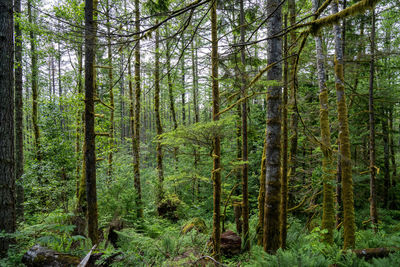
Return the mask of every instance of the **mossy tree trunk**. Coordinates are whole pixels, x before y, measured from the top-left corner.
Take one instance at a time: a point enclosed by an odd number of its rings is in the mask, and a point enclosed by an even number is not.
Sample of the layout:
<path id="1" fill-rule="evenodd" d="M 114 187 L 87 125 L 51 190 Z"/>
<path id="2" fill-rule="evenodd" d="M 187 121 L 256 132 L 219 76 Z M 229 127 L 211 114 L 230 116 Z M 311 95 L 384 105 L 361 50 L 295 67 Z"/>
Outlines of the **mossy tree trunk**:
<path id="1" fill-rule="evenodd" d="M 263 236 L 263 246 L 265 251 L 269 253 L 275 253 L 280 246 L 280 215 L 281 193 L 281 145 L 280 141 L 281 137 L 281 105 L 282 85 L 274 85 L 267 88 L 267 106 L 266 139 L 266 169 L 264 217 Z M 267 80 L 282 83 L 282 68 L 279 62 L 282 57 L 282 42 L 281 37 L 274 36 L 282 30 L 282 14 L 279 0 L 269 0 L 267 3 L 267 14 L 270 18 L 267 23 L 268 36 L 267 47 L 267 64 L 277 63 L 270 70 L 267 75 Z"/>
<path id="2" fill-rule="evenodd" d="M 289 78 L 290 98 L 289 109 L 291 113 L 290 128 L 290 133 L 289 140 L 290 146 L 289 163 L 290 167 L 289 174 L 289 179 L 296 176 L 297 159 L 296 158 L 298 147 L 298 118 L 296 101 L 297 93 L 297 75 L 295 66 L 296 62 L 295 57 L 291 57 L 289 64 L 290 64 Z M 296 4 L 295 0 L 288 0 L 289 21 L 291 26 L 296 25 Z M 290 44 L 293 52 L 296 45 L 297 35 L 295 31 L 290 31 Z"/>
<path id="3" fill-rule="evenodd" d="M 370 143 L 369 152 L 370 184 L 370 218 L 375 232 L 377 231 L 378 215 L 377 211 L 376 190 L 376 181 L 375 144 L 375 125 L 374 102 L 374 82 L 375 60 L 375 14 L 372 10 L 372 27 L 370 39 L 371 41 L 371 53 L 370 66 L 369 89 L 369 125 L 370 131 L 369 135 Z"/>
<path id="4" fill-rule="evenodd" d="M 262 157 L 261 162 L 261 168 L 259 182 L 260 183 L 258 199 L 258 210 L 259 212 L 258 217 L 258 222 L 256 228 L 257 241 L 257 245 L 262 246 L 263 244 L 263 233 L 264 217 L 264 213 L 265 191 L 265 186 L 266 168 L 265 170 L 266 164 L 266 138 L 264 138 L 263 147 Z"/>
<path id="5" fill-rule="evenodd" d="M 355 247 L 355 224 L 354 201 L 353 192 L 352 169 L 350 143 L 348 116 L 344 84 L 342 40 L 342 32 L 339 24 L 334 24 L 335 48 L 335 59 L 334 63 L 335 67 L 335 83 L 337 99 L 339 130 L 339 138 L 341 158 L 342 188 L 343 213 L 344 241 L 344 248 L 347 249 Z M 338 5 L 336 1 L 332 1 L 332 14 L 338 13 Z"/>
<path id="6" fill-rule="evenodd" d="M 246 252 L 250 249 L 249 230 L 249 206 L 248 183 L 248 159 L 247 116 L 248 116 L 247 109 L 247 99 L 242 102 L 241 122 L 242 130 L 242 138 L 241 142 L 242 146 L 242 159 L 243 163 L 242 170 L 242 187 L 243 205 L 242 209 L 243 225 L 243 241 L 244 243 L 243 248 Z M 245 49 L 243 45 L 241 48 L 241 97 L 244 98 L 246 97 L 246 70 Z M 244 4 L 244 0 L 240 0 L 240 39 L 241 43 L 245 43 L 245 23 Z"/>
<path id="7" fill-rule="evenodd" d="M 159 34 L 159 30 L 157 27 L 155 35 L 155 85 L 154 104 L 155 116 L 156 132 L 159 137 L 163 132 L 161 123 L 160 110 L 160 67 Z M 157 173 L 158 173 L 157 196 L 157 203 L 160 204 L 164 196 L 163 183 L 164 179 L 163 168 L 163 161 L 162 148 L 160 140 L 157 140 L 156 149 Z M 157 20 L 156 24 L 159 22 Z"/>
<path id="8" fill-rule="evenodd" d="M 329 120 L 329 108 L 328 89 L 326 84 L 325 55 L 323 49 L 322 38 L 320 34 L 316 34 L 314 38 L 315 41 L 317 60 L 318 83 L 319 87 L 320 115 L 320 125 L 321 139 L 320 146 L 323 154 L 322 165 L 322 169 L 323 177 L 322 175 L 323 187 L 323 204 L 322 225 L 322 229 L 326 229 L 327 232 L 324 236 L 324 240 L 331 245 L 333 242 L 333 232 L 335 228 L 335 218 L 334 195 L 334 190 L 333 183 L 335 178 L 334 173 L 334 169 L 332 154 L 330 129 Z M 317 0 L 312 1 L 314 13 L 319 8 Z"/>
<path id="9" fill-rule="evenodd" d="M 283 94 L 282 117 L 282 165 L 281 188 L 281 211 L 280 218 L 281 222 L 280 229 L 280 240 L 281 246 L 284 250 L 286 248 L 287 230 L 287 219 L 288 197 L 288 66 L 288 49 L 287 34 L 284 37 L 284 62 L 283 85 Z M 285 14 L 284 22 L 285 29 L 287 26 L 287 14 Z"/>
<path id="10" fill-rule="evenodd" d="M 220 221 L 221 213 L 220 209 L 221 195 L 221 150 L 220 137 L 216 135 L 213 140 L 213 151 L 212 155 L 213 159 L 213 168 L 212 172 L 213 188 L 213 231 L 212 236 L 213 250 L 213 254 L 216 260 L 219 261 L 221 257 L 220 252 L 220 246 L 221 226 Z M 218 67 L 218 48 L 217 25 L 217 5 L 216 1 L 211 1 L 211 41 L 212 47 L 211 56 L 211 60 L 212 98 L 213 115 L 212 118 L 214 122 L 219 120 L 220 99 L 219 94 Z"/>
<path id="11" fill-rule="evenodd" d="M 13 33 L 14 29 L 13 20 L 13 0 L 0 0 L 0 67 L 0 146 L 0 232 L 10 233 L 14 233 L 16 229 L 15 190 L 15 185 L 14 136 L 14 52 Z M 14 242 L 13 238 L 2 236 L 0 239 L 0 258 L 7 257 L 7 252 L 10 244 Z"/>
<path id="12" fill-rule="evenodd" d="M 97 8 L 97 0 L 85 0 L 85 147 L 84 154 L 85 168 L 86 188 L 87 210 L 88 231 L 88 235 L 91 240 L 93 245 L 98 243 L 97 201 L 96 184 L 96 165 L 95 142 L 95 127 L 94 106 L 95 84 L 94 66 L 95 54 L 96 24 L 94 21 L 94 12 Z"/>
<path id="13" fill-rule="evenodd" d="M 140 54 L 140 41 L 139 36 L 136 40 L 135 55 L 135 74 L 134 78 L 135 84 L 135 103 L 134 124 L 134 128 L 133 149 L 133 157 L 134 165 L 133 163 L 134 175 L 134 185 L 137 193 L 136 197 L 137 215 L 138 219 L 143 217 L 142 196 L 141 190 L 140 171 L 140 114 L 140 110 L 141 102 L 140 104 L 141 91 Z M 135 0 L 135 31 L 140 32 L 140 0 Z"/>

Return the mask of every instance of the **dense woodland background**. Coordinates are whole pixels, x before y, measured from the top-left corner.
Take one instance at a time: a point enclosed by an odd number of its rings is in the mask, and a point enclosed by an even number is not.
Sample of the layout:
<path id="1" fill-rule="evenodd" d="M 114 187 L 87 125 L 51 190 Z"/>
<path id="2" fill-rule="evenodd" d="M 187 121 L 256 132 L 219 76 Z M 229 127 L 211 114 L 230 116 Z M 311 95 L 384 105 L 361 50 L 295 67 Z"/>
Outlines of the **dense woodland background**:
<path id="1" fill-rule="evenodd" d="M 0 231 L 0 266 L 19 266 L 23 255 L 35 244 L 82 259 L 96 243 L 104 266 L 203 266 L 208 265 L 243 266 L 400 266 L 400 172 L 397 168 L 400 154 L 400 34 L 400 0 L 329 1 L 305 0 L 198 0 L 193 2 L 172 0 L 70 0 L 60 1 L 38 0 L 0 0 Z M 363 255 L 358 249 L 381 248 Z"/>

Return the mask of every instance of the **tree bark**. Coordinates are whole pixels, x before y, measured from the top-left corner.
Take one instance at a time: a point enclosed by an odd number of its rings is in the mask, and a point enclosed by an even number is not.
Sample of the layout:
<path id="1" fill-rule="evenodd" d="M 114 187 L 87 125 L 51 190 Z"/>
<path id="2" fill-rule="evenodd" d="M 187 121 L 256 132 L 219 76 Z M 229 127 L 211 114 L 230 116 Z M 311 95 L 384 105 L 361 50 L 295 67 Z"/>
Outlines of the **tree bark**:
<path id="1" fill-rule="evenodd" d="M 24 216 L 24 209 L 23 205 L 24 201 L 24 194 L 23 181 L 22 177 L 24 170 L 24 158 L 23 135 L 23 82 L 22 59 L 22 33 L 21 28 L 19 23 L 15 23 L 15 61 L 16 65 L 15 70 L 15 167 L 16 195 L 16 215 L 18 219 L 23 220 Z M 21 0 L 15 0 L 14 5 L 16 16 L 21 17 Z"/>
<path id="2" fill-rule="evenodd" d="M 16 228 L 15 191 L 15 182 L 14 137 L 14 57 L 13 28 L 13 0 L 0 0 L 0 67 L 0 150 L 0 232 L 4 231 L 5 233 L 10 234 L 14 233 Z M 6 257 L 9 245 L 14 242 L 14 238 L 8 237 L 0 237 L 0 258 Z"/>
<path id="3" fill-rule="evenodd" d="M 212 172 L 213 188 L 213 231 L 212 235 L 213 253 L 215 260 L 220 261 L 220 244 L 221 228 L 220 221 L 221 213 L 220 209 L 221 195 L 221 158 L 220 137 L 216 136 L 213 140 L 213 151 L 212 155 L 213 159 L 213 168 Z M 218 48 L 217 25 L 217 5 L 216 1 L 211 1 L 211 42 L 212 46 L 211 57 L 211 63 L 212 67 L 211 71 L 212 87 L 212 99 L 213 115 L 212 117 L 213 121 L 218 121 L 219 117 L 220 101 L 219 97 L 218 64 Z"/>
<path id="4" fill-rule="evenodd" d="M 94 67 L 95 53 L 96 25 L 94 21 L 94 12 L 97 8 L 97 0 L 85 0 L 85 142 L 84 153 L 85 167 L 86 187 L 87 209 L 88 231 L 88 235 L 91 240 L 93 245 L 98 243 L 97 195 L 96 190 L 96 165 L 95 142 L 95 129 L 94 104 L 95 84 Z"/>
<path id="5" fill-rule="evenodd" d="M 281 185 L 281 172 L 280 174 L 281 152 L 280 142 L 281 136 L 281 102 L 282 86 L 276 85 L 274 86 L 269 86 L 267 90 L 267 112 L 266 135 L 266 181 L 264 213 L 263 242 L 264 250 L 269 253 L 275 253 L 280 246 L 280 225 Z M 269 0 L 267 3 L 267 14 L 270 18 L 267 23 L 267 27 L 268 31 L 267 36 L 269 38 L 267 42 L 267 64 L 277 63 L 270 70 L 267 75 L 267 80 L 271 81 L 282 82 L 282 68 L 279 62 L 282 57 L 282 44 L 281 37 L 274 36 L 281 31 L 282 25 L 282 18 L 280 0 Z"/>
<path id="6" fill-rule="evenodd" d="M 321 139 L 320 146 L 323 154 L 322 165 L 322 170 L 323 174 L 322 178 L 323 182 L 323 204 L 322 225 L 322 229 L 326 229 L 327 232 L 324 236 L 324 240 L 331 245 L 333 242 L 333 232 L 335 228 L 334 190 L 332 183 L 335 178 L 333 172 L 333 163 L 331 143 L 331 138 L 329 122 L 329 108 L 328 89 L 326 83 L 325 57 L 323 49 L 321 34 L 318 34 L 314 37 L 316 48 L 318 77 L 320 108 L 320 125 Z M 317 0 L 313 0 L 313 11 L 316 12 L 319 7 Z"/>
<path id="7" fill-rule="evenodd" d="M 370 66 L 369 89 L 369 127 L 370 133 L 369 137 L 370 141 L 369 154 L 370 184 L 370 218 L 373 225 L 374 231 L 377 232 L 378 222 L 377 204 L 376 197 L 376 185 L 375 146 L 375 125 L 374 102 L 374 87 L 375 55 L 375 14 L 373 9 L 372 12 L 372 19 L 371 42 L 371 53 Z"/>
<path id="8" fill-rule="evenodd" d="M 288 49 L 287 34 L 284 37 L 284 61 L 283 84 L 283 95 L 282 118 L 282 165 L 281 188 L 281 211 L 280 218 L 281 222 L 280 227 L 280 242 L 282 249 L 286 249 L 287 229 L 287 219 L 288 197 L 288 66 L 288 62 L 287 58 L 288 54 Z M 287 14 L 285 14 L 284 23 L 284 27 L 287 28 Z"/>
<path id="9" fill-rule="evenodd" d="M 390 168 L 389 143 L 388 122 L 387 115 L 384 108 L 383 108 L 382 113 L 382 121 L 381 119 L 382 126 L 382 130 L 384 149 L 384 166 L 383 170 L 384 174 L 384 179 L 383 206 L 388 209 L 389 203 L 389 194 L 391 185 L 390 180 Z"/>
<path id="10" fill-rule="evenodd" d="M 36 37 L 34 31 L 30 30 L 31 61 L 32 75 L 31 79 L 32 99 L 32 121 L 34 133 L 34 138 L 35 156 L 38 161 L 41 161 L 42 157 L 41 153 L 40 136 L 40 132 L 38 124 L 38 67 L 37 60 L 36 41 Z M 31 0 L 28 0 L 28 18 L 30 25 L 35 23 L 34 15 L 32 13 Z"/>
<path id="11" fill-rule="evenodd" d="M 242 125 L 242 159 L 243 163 L 242 170 L 242 187 L 243 205 L 242 209 L 243 225 L 243 250 L 247 251 L 250 249 L 249 230 L 249 206 L 248 183 L 248 155 L 247 120 L 247 100 L 242 101 L 241 127 Z M 241 68 L 242 66 L 241 75 L 241 97 L 245 99 L 246 93 L 246 66 L 244 45 L 241 49 Z M 241 43 L 245 43 L 245 23 L 244 4 L 244 0 L 240 0 L 240 37 Z"/>
<path id="12" fill-rule="evenodd" d="M 338 114 L 340 151 L 341 155 L 342 181 L 343 216 L 344 238 L 344 248 L 347 249 L 355 247 L 355 220 L 354 207 L 353 188 L 352 173 L 351 158 L 350 141 L 348 121 L 348 116 L 344 84 L 343 63 L 342 38 L 341 28 L 339 24 L 334 24 L 335 48 L 335 59 L 334 63 L 335 67 L 335 83 L 337 99 Z M 338 7 L 337 2 L 333 1 L 332 4 L 332 13 L 334 14 L 338 12 Z"/>
<path id="13" fill-rule="evenodd" d="M 181 79 L 182 87 L 181 95 L 182 107 L 182 125 L 185 125 L 186 123 L 185 100 L 185 53 L 184 48 L 185 50 L 184 39 L 184 31 L 182 34 L 182 49 L 181 68 L 181 75 L 182 81 Z"/>
<path id="14" fill-rule="evenodd" d="M 107 10 L 106 14 L 107 20 L 107 42 L 108 62 L 109 66 L 108 73 L 108 88 L 110 99 L 110 108 L 111 106 L 110 113 L 109 145 L 108 162 L 108 178 L 110 183 L 112 178 L 113 166 L 113 161 L 114 139 L 114 110 L 115 106 L 114 102 L 113 85 L 113 68 L 112 53 L 111 40 L 110 9 L 110 5 L 108 0 L 107 1 Z"/>
<path id="15" fill-rule="evenodd" d="M 290 168 L 289 173 L 289 179 L 296 176 L 297 159 L 298 141 L 298 118 L 296 102 L 295 100 L 297 96 L 297 85 L 298 83 L 297 78 L 297 74 L 295 68 L 296 61 L 295 57 L 292 57 L 289 62 L 290 66 L 289 77 L 290 98 L 289 109 L 291 113 L 291 120 L 290 127 L 291 133 L 289 137 L 290 148 L 289 161 Z M 291 26 L 296 25 L 296 5 L 295 0 L 288 0 L 289 20 Z M 290 31 L 290 39 L 292 50 L 296 45 L 297 35 L 295 31 Z"/>
<path id="16" fill-rule="evenodd" d="M 163 183 L 164 179 L 163 166 L 163 161 L 162 148 L 160 140 L 158 140 L 159 136 L 163 133 L 161 122 L 160 111 L 160 67 L 159 34 L 159 30 L 157 27 L 155 37 L 155 89 L 154 100 L 155 120 L 157 136 L 156 151 L 157 170 L 158 174 L 157 195 L 157 203 L 160 204 L 164 196 Z M 158 22 L 156 20 L 156 25 Z"/>
<path id="17" fill-rule="evenodd" d="M 257 245 L 262 246 L 263 244 L 263 237 L 264 215 L 265 193 L 266 186 L 265 185 L 266 178 L 265 180 L 266 174 L 266 138 L 264 138 L 263 147 L 262 157 L 261 162 L 261 166 L 260 177 L 259 181 L 260 183 L 258 199 L 258 204 L 259 216 L 258 223 L 256 228 L 257 238 Z"/>
<path id="18" fill-rule="evenodd" d="M 141 102 L 140 104 L 141 88 L 141 83 L 140 66 L 141 68 L 140 59 L 140 40 L 138 37 L 135 42 L 137 42 L 134 54 L 135 54 L 135 74 L 134 78 L 135 84 L 135 109 L 134 128 L 133 149 L 133 157 L 134 161 L 133 165 L 134 173 L 134 185 L 137 193 L 136 197 L 137 215 L 138 219 L 143 217 L 142 196 L 141 192 L 140 171 L 140 110 Z M 140 31 L 140 11 L 139 0 L 135 0 L 135 31 L 138 32 Z"/>

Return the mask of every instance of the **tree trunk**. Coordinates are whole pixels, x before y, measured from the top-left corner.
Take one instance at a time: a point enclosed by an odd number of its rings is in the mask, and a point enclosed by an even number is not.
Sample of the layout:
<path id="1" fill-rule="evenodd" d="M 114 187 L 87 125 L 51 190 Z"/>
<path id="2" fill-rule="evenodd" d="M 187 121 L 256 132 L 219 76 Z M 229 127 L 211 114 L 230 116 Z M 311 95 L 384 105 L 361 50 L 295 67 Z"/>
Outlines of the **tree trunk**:
<path id="1" fill-rule="evenodd" d="M 353 248 L 355 244 L 355 217 L 354 210 L 353 187 L 352 175 L 351 156 L 349 131 L 348 120 L 347 115 L 348 117 L 344 84 L 343 63 L 343 58 L 341 28 L 339 24 L 334 24 L 335 46 L 335 83 L 337 99 L 338 114 L 340 151 L 341 155 L 342 181 L 343 216 L 344 238 L 344 248 L 346 249 Z M 338 7 L 337 2 L 333 1 L 332 4 L 332 13 L 334 14 L 338 12 Z"/>
<path id="2" fill-rule="evenodd" d="M 15 172 L 14 149 L 14 57 L 13 34 L 13 0 L 0 0 L 0 67 L 0 150 L 0 232 L 10 233 L 14 233 L 16 229 L 15 190 Z M 14 242 L 14 238 L 6 237 L 0 237 L 0 258 L 6 257 L 9 245 Z"/>
<path id="3" fill-rule="evenodd" d="M 95 142 L 95 128 L 94 105 L 95 83 L 94 66 L 95 54 L 96 24 L 94 20 L 94 10 L 97 10 L 97 0 L 85 0 L 85 148 L 84 153 L 86 185 L 87 210 L 88 230 L 88 235 L 91 240 L 93 245 L 98 243 L 97 199 L 96 186 L 96 165 Z"/>
<path id="4" fill-rule="evenodd" d="M 220 221 L 221 213 L 220 209 L 221 195 L 221 158 L 220 137 L 216 136 L 213 140 L 213 168 L 212 172 L 213 188 L 213 231 L 212 236 L 213 250 L 213 254 L 216 260 L 220 261 L 220 244 L 221 228 Z M 212 90 L 213 121 L 219 121 L 219 115 L 218 115 L 220 106 L 218 72 L 218 48 L 217 25 L 217 5 L 216 1 L 211 1 L 211 44 L 212 42 L 211 60 L 212 70 L 211 68 Z"/>
<path id="5" fill-rule="evenodd" d="M 160 67 L 159 34 L 159 30 L 157 27 L 155 37 L 155 89 L 154 100 L 155 120 L 157 136 L 156 152 L 157 170 L 158 174 L 157 195 L 157 204 L 160 204 L 164 196 L 163 183 L 164 179 L 163 168 L 163 159 L 161 142 L 158 138 L 163 132 L 161 123 L 160 110 Z M 158 22 L 156 20 L 156 25 Z"/>
<path id="6" fill-rule="evenodd" d="M 243 250 L 247 252 L 250 248 L 249 231 L 249 206 L 248 183 L 248 151 L 247 128 L 247 100 L 242 101 L 241 127 L 242 125 L 242 161 L 244 162 L 242 168 L 242 187 L 243 205 L 242 209 L 243 225 Z M 241 73 L 241 97 L 244 98 L 246 97 L 246 70 L 245 49 L 243 45 L 241 48 L 241 64 L 242 68 Z M 240 39 L 241 43 L 245 43 L 245 17 L 243 4 L 244 0 L 240 0 Z"/>
<path id="7" fill-rule="evenodd" d="M 108 73 L 108 88 L 110 99 L 110 117 L 109 142 L 108 165 L 108 178 L 110 183 L 112 178 L 113 166 L 113 161 L 114 139 L 114 109 L 115 105 L 114 105 L 113 82 L 113 72 L 111 38 L 110 12 L 110 8 L 109 1 L 107 0 L 107 11 L 106 15 L 107 19 L 107 34 L 108 62 L 109 66 Z"/>
<path id="8" fill-rule="evenodd" d="M 287 58 L 288 54 L 288 49 L 287 34 L 284 37 L 284 49 L 283 47 L 284 55 L 283 92 L 282 120 L 282 159 L 281 194 L 281 208 L 280 237 L 280 241 L 282 249 L 286 249 L 287 229 L 287 219 L 288 197 L 288 62 Z M 287 29 L 287 14 L 285 14 L 284 22 Z"/>
<path id="9" fill-rule="evenodd" d="M 191 51 L 192 63 L 193 89 L 192 93 L 193 95 L 194 120 L 194 124 L 199 122 L 199 115 L 198 94 L 198 83 L 197 62 L 197 48 L 195 48 L 195 44 L 196 37 L 194 37 L 192 42 L 191 43 Z M 196 148 L 194 148 L 194 167 L 196 171 L 193 184 L 193 195 L 196 195 L 198 200 L 199 196 L 200 181 L 197 177 L 197 174 L 198 164 L 200 160 L 200 156 Z M 196 54 L 195 52 L 196 49 Z"/>
<path id="10" fill-rule="evenodd" d="M 134 128 L 133 149 L 133 154 L 134 162 L 133 166 L 134 172 L 134 184 L 137 194 L 136 198 L 137 214 L 138 219 L 143 217 L 142 197 L 141 193 L 140 170 L 140 157 L 139 159 L 140 151 L 140 106 L 141 86 L 140 63 L 140 40 L 138 37 L 136 40 L 137 43 L 135 49 L 135 78 L 134 76 L 135 84 L 135 109 Z M 135 31 L 138 32 L 140 31 L 140 13 L 139 0 L 135 0 Z"/>
<path id="11" fill-rule="evenodd" d="M 370 66 L 369 89 L 369 127 L 370 133 L 369 137 L 370 145 L 369 152 L 370 186 L 370 218 L 373 225 L 374 231 L 377 232 L 378 222 L 377 204 L 376 197 L 376 183 L 375 148 L 375 130 L 374 97 L 374 77 L 375 65 L 374 67 L 375 59 L 375 14 L 373 9 L 372 12 L 372 19 L 371 42 L 371 53 Z"/>
<path id="12" fill-rule="evenodd" d="M 40 132 L 38 124 L 38 67 L 37 60 L 36 41 L 36 37 L 34 31 L 30 30 L 31 61 L 32 75 L 31 79 L 32 83 L 31 85 L 32 89 L 32 121 L 34 133 L 34 138 L 35 156 L 38 161 L 41 161 L 42 155 L 41 156 L 40 136 Z M 28 17 L 30 25 L 35 23 L 34 15 L 32 13 L 31 0 L 28 0 Z"/>
<path id="13" fill-rule="evenodd" d="M 332 155 L 331 140 L 329 121 L 329 106 L 328 91 L 326 83 L 325 58 L 323 48 L 321 35 L 317 34 L 314 38 L 316 47 L 317 59 L 318 81 L 319 86 L 320 114 L 320 125 L 321 139 L 320 146 L 323 154 L 322 165 L 322 170 L 323 174 L 322 178 L 323 182 L 323 204 L 322 225 L 322 229 L 326 229 L 327 232 L 324 236 L 324 240 L 331 245 L 333 242 L 333 232 L 335 228 L 334 190 L 332 183 L 335 178 L 333 172 L 334 168 Z M 319 7 L 317 0 L 313 0 L 313 9 L 315 13 Z"/>
<path id="14" fill-rule="evenodd" d="M 392 174 L 391 187 L 395 188 L 396 184 L 397 174 L 397 170 L 395 158 L 394 136 L 393 121 L 393 111 L 394 107 L 392 105 L 389 111 L 389 133 L 390 142 L 389 140 L 390 146 L 390 154 L 392 169 Z M 396 209 L 397 207 L 397 200 L 396 193 L 391 193 L 390 205 L 390 209 Z"/>
<path id="15" fill-rule="evenodd" d="M 389 142 L 388 125 L 388 121 L 385 109 L 383 109 L 382 112 L 382 121 L 381 119 L 382 127 L 383 140 L 384 148 L 384 169 L 383 167 L 384 175 L 384 179 L 383 206 L 388 209 L 389 199 L 389 195 L 391 183 L 390 182 L 390 165 L 389 160 L 390 162 L 389 149 Z"/>
<path id="16" fill-rule="evenodd" d="M 260 181 L 259 179 L 260 185 L 259 189 L 258 202 L 258 206 L 259 216 L 258 223 L 256 228 L 257 238 L 257 245 L 262 246 L 263 244 L 263 235 L 264 215 L 265 193 L 266 185 L 265 187 L 266 175 L 266 138 L 264 138 L 263 146 L 263 150 L 261 162 Z"/>
<path id="17" fill-rule="evenodd" d="M 184 51 L 185 47 L 184 42 L 184 31 L 182 34 L 182 49 L 181 68 L 181 73 L 182 81 L 181 79 L 182 85 L 181 97 L 182 105 L 182 125 L 185 125 L 186 123 L 185 100 L 185 55 Z"/>
<path id="18" fill-rule="evenodd" d="M 290 105 L 289 109 L 291 113 L 291 121 L 290 125 L 291 133 L 289 139 L 290 146 L 289 163 L 290 167 L 289 174 L 289 179 L 296 176 L 297 159 L 298 141 L 298 118 L 296 102 L 295 100 L 297 96 L 297 86 L 298 82 L 297 79 L 297 75 L 295 67 L 296 61 L 295 56 L 290 59 L 289 83 L 290 93 Z M 289 20 L 291 26 L 296 25 L 296 5 L 295 0 L 288 0 Z M 297 35 L 295 31 L 290 31 L 290 39 L 292 50 L 296 45 Z"/>
<path id="19" fill-rule="evenodd" d="M 82 177 L 81 172 L 81 145 L 80 140 L 81 142 L 82 124 L 82 119 L 83 115 L 80 109 L 78 109 L 76 116 L 76 144 L 75 148 L 76 162 L 76 167 L 75 171 L 76 175 L 76 195 L 78 200 L 79 198 L 79 189 L 81 177 Z M 77 56 L 78 62 L 78 73 L 77 92 L 79 96 L 81 95 L 83 90 L 82 86 L 83 86 L 82 82 L 83 62 L 83 50 L 82 45 L 79 45 L 78 50 Z"/>
<path id="20" fill-rule="evenodd" d="M 266 135 L 266 181 L 264 213 L 263 242 L 264 250 L 269 253 L 275 253 L 280 246 L 280 230 L 281 180 L 280 165 L 281 161 L 280 157 L 281 147 L 280 148 L 281 130 L 281 102 L 282 86 L 269 86 L 267 90 L 267 112 Z M 281 31 L 282 25 L 282 18 L 280 0 L 269 0 L 267 3 L 267 16 L 271 16 L 267 23 L 268 35 L 267 48 L 267 64 L 277 63 L 270 70 L 267 75 L 267 80 L 271 81 L 282 82 L 282 68 L 279 62 L 282 57 L 282 44 L 281 37 L 274 36 Z"/>
<path id="21" fill-rule="evenodd" d="M 16 214 L 19 220 L 23 220 L 24 216 L 24 209 L 23 205 L 24 201 L 24 194 L 23 181 L 22 177 L 24 170 L 24 158 L 23 135 L 23 83 L 22 60 L 22 33 L 21 28 L 19 22 L 15 24 L 15 59 L 16 63 L 15 72 L 15 167 L 16 195 Z M 14 7 L 16 16 L 21 17 L 21 0 L 15 0 Z"/>

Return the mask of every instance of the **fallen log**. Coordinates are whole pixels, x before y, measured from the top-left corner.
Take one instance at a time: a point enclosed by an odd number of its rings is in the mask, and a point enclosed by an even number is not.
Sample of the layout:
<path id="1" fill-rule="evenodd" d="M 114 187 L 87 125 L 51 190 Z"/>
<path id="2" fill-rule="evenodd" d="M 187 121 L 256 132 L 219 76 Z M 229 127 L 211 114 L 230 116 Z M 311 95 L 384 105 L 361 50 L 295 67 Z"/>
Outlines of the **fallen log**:
<path id="1" fill-rule="evenodd" d="M 356 249 L 351 251 L 356 254 L 358 258 L 363 258 L 366 260 L 368 260 L 374 258 L 383 258 L 389 256 L 390 253 L 393 253 L 400 250 L 400 248 L 395 247 L 392 247 L 388 248 L 376 248 Z"/>
<path id="2" fill-rule="evenodd" d="M 62 267 L 77 266 L 80 262 L 80 258 L 69 254 L 61 253 L 41 246 L 37 244 L 30 249 L 23 255 L 22 259 L 22 263 L 29 267 Z"/>

